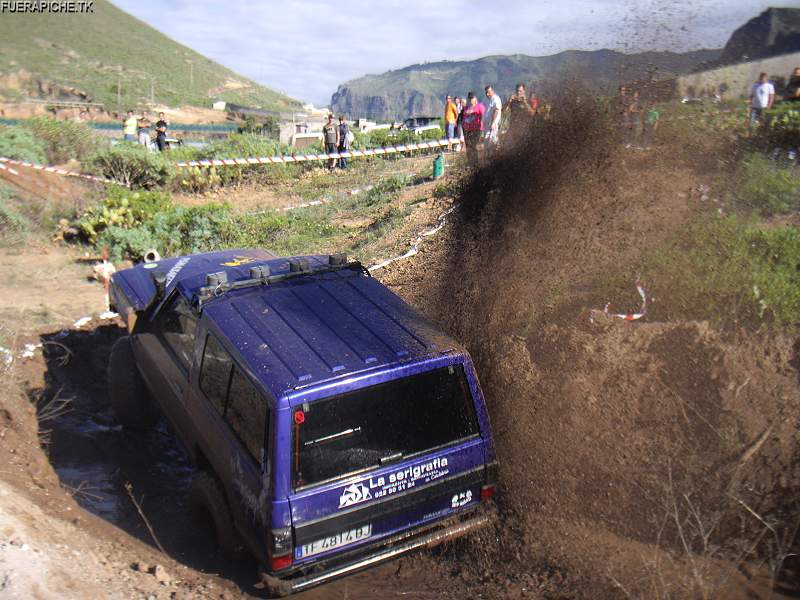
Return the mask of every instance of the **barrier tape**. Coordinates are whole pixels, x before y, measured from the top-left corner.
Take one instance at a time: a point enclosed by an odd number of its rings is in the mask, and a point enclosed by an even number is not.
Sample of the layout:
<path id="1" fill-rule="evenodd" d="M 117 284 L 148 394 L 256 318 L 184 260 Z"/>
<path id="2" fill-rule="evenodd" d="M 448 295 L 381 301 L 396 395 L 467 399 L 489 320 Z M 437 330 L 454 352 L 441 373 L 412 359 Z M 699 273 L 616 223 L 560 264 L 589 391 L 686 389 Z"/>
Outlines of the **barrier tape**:
<path id="1" fill-rule="evenodd" d="M 360 150 L 354 150 L 346 152 L 326 154 L 300 154 L 280 156 L 221 159 L 208 159 L 176 162 L 176 166 L 181 167 L 241 166 L 246 166 L 262 164 L 278 164 L 333 160 L 341 158 L 351 158 L 386 155 L 416 150 L 433 149 L 444 147 L 460 145 L 460 140 L 437 140 Z"/>
<path id="2" fill-rule="evenodd" d="M 3 163 L 32 169 L 44 172 L 52 173 L 63 176 L 75 177 L 97 182 L 113 184 L 129 187 L 129 184 L 110 179 L 87 174 L 69 171 L 55 167 L 11 159 L 4 157 L 0 157 L 0 167 L 12 174 L 19 175 L 19 172 L 10 167 L 6 167 Z"/>
<path id="3" fill-rule="evenodd" d="M 436 226 L 420 233 L 412 244 L 410 249 L 402 255 L 387 259 L 379 263 L 374 264 L 368 267 L 368 271 L 371 272 L 385 267 L 395 262 L 409 258 L 415 255 L 419 252 L 419 248 L 424 238 L 432 236 L 439 232 L 444 226 L 446 222 L 446 217 L 455 210 L 455 206 L 451 206 L 438 217 Z"/>
<path id="4" fill-rule="evenodd" d="M 607 317 L 612 318 L 616 318 L 627 321 L 639 320 L 646 315 L 647 307 L 647 301 L 646 292 L 643 285 L 639 279 L 637 278 L 635 285 L 637 291 L 642 299 L 642 303 L 639 312 L 630 313 L 610 313 L 611 304 L 610 302 L 606 304 L 602 312 Z M 590 312 L 589 322 L 594 322 L 593 315 L 601 311 L 594 309 Z"/>

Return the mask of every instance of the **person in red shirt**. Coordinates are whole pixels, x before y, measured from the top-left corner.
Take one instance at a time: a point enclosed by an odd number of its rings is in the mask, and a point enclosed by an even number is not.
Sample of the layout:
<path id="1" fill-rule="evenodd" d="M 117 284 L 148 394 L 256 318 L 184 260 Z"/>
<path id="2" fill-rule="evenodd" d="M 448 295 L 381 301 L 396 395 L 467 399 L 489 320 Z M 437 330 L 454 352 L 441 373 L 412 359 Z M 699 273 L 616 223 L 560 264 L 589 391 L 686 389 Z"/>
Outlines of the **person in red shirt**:
<path id="1" fill-rule="evenodd" d="M 467 157 L 469 165 L 475 167 L 478 162 L 478 145 L 480 144 L 483 128 L 483 120 L 485 109 L 483 105 L 477 102 L 477 98 L 474 92 L 469 92 L 467 96 L 467 103 L 462 113 L 462 125 L 464 133 Z"/>

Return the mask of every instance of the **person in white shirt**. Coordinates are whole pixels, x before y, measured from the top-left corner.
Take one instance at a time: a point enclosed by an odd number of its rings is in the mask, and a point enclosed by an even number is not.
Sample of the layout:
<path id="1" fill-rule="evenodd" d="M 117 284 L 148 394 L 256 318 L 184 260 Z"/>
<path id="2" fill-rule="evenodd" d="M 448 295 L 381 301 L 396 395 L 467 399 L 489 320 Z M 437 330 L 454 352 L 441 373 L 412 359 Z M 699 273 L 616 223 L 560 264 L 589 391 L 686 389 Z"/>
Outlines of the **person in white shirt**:
<path id="1" fill-rule="evenodd" d="M 751 91 L 750 98 L 750 112 L 749 127 L 751 130 L 754 125 L 763 122 L 764 111 L 772 107 L 775 95 L 775 89 L 772 83 L 769 81 L 767 73 L 761 73 L 759 77 L 759 81 L 755 83 Z"/>
<path id="2" fill-rule="evenodd" d="M 502 102 L 499 97 L 495 94 L 491 85 L 486 85 L 485 90 L 487 100 L 486 109 L 484 115 L 484 143 L 487 151 L 497 145 L 502 109 Z"/>

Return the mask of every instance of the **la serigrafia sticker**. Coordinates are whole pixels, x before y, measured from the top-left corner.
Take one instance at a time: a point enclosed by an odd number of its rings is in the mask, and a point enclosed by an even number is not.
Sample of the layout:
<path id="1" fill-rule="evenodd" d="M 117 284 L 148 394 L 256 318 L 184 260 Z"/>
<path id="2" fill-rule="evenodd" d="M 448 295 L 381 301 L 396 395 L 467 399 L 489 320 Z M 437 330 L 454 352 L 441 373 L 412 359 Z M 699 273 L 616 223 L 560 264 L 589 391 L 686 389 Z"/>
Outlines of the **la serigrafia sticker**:
<path id="1" fill-rule="evenodd" d="M 447 475 L 449 471 L 447 457 L 438 457 L 432 460 L 403 468 L 385 475 L 373 477 L 367 481 L 357 484 L 352 484 L 344 488 L 340 497 L 339 508 L 343 508 L 372 499 L 377 499 L 413 488 L 417 485 L 431 482 Z"/>

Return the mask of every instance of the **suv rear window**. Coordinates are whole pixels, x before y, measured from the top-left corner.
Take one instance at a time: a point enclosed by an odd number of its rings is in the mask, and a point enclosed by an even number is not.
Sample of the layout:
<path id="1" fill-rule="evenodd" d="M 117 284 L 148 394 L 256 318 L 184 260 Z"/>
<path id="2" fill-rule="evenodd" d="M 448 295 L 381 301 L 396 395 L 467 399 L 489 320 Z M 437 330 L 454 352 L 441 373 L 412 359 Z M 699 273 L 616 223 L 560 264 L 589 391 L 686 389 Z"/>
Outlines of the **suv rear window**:
<path id="1" fill-rule="evenodd" d="M 345 476 L 455 442 L 479 434 L 474 406 L 462 365 L 455 365 L 396 380 L 306 404 L 296 409 L 293 416 L 294 430 L 294 487 L 298 488 Z"/>

